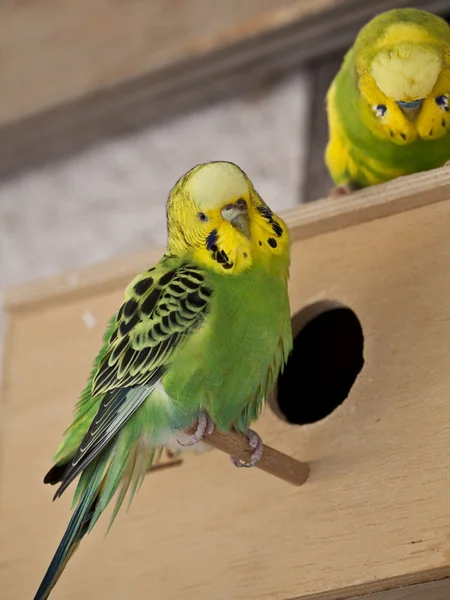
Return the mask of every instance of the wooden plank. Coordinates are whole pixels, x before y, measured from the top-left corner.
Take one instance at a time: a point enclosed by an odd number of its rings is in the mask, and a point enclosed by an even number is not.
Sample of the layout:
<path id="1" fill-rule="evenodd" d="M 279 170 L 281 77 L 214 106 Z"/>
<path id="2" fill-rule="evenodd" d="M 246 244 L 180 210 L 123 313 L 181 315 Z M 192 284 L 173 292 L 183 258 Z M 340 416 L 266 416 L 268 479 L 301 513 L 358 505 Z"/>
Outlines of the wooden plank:
<path id="1" fill-rule="evenodd" d="M 358 0 L 253 0 L 243 3 L 238 0 L 222 3 L 217 7 L 206 0 L 191 0 L 184 2 L 132 0 L 121 2 L 102 0 L 84 0 L 80 2 L 41 0 L 33 3 L 3 3 L 0 9 L 0 86 L 2 93 L 0 112 L 0 177 L 10 175 L 22 168 L 65 156 L 105 137 L 132 131 L 214 101 L 221 100 L 261 85 L 268 79 L 292 72 L 307 61 L 348 46 L 361 26 L 377 12 L 393 6 L 417 6 L 440 12 L 446 5 L 446 0 L 380 0 L 376 3 L 363 3 Z"/>
<path id="2" fill-rule="evenodd" d="M 439 581 L 435 581 L 428 583 L 410 586 L 373 594 L 361 596 L 359 596 L 359 600 L 448 600 L 450 593 L 450 580 L 448 579 Z M 355 597 L 348 600 L 356 600 Z"/>
<path id="3" fill-rule="evenodd" d="M 149 594 L 167 599 L 203 600 L 226 598 L 241 600 L 341 600 L 369 593 L 395 591 L 379 600 L 410 600 L 403 587 L 450 577 L 450 519 L 447 494 L 450 484 L 448 375 L 450 323 L 447 297 L 450 289 L 448 226 L 450 218 L 450 192 L 445 200 L 431 202 L 411 200 L 412 210 L 396 209 L 383 218 L 357 219 L 343 229 L 332 228 L 323 234 L 305 237 L 294 230 L 290 292 L 293 315 L 316 302 L 334 299 L 353 309 L 363 325 L 365 340 L 365 365 L 347 400 L 325 420 L 300 428 L 279 420 L 267 406 L 256 427 L 266 443 L 311 465 L 311 476 L 303 487 L 290 486 L 256 470 L 234 469 L 221 453 L 186 457 L 182 465 L 149 475 L 128 513 L 122 511 L 106 541 L 103 537 L 108 518 L 102 519 L 71 561 L 53 595 L 54 600 L 90 597 L 98 599 L 140 598 Z M 28 310 L 8 310 L 9 329 L 7 370 L 3 376 L 2 409 L 1 534 L 0 553 L 2 594 L 9 598 L 31 598 L 69 518 L 69 494 L 52 504 L 52 490 L 40 483 L 60 434 L 69 422 L 73 403 L 83 386 L 106 323 L 122 297 L 122 285 L 91 288 L 92 294 L 61 296 L 59 302 L 29 305 Z M 96 318 L 93 328 L 82 323 L 86 309 Z"/>
<path id="4" fill-rule="evenodd" d="M 444 201 L 450 196 L 450 166 L 399 178 L 384 184 L 373 186 L 337 200 L 327 198 L 284 212 L 283 217 L 290 228 L 293 241 L 312 237 L 427 205 Z M 158 261 L 164 250 L 162 247 L 97 264 L 61 276 L 51 277 L 42 281 L 20 284 L 7 289 L 4 296 L 4 306 L 8 310 L 28 309 L 36 304 L 45 303 L 60 302 L 62 297 L 76 297 L 94 293 L 97 290 L 107 290 L 120 286 L 124 287 L 135 274 Z"/>

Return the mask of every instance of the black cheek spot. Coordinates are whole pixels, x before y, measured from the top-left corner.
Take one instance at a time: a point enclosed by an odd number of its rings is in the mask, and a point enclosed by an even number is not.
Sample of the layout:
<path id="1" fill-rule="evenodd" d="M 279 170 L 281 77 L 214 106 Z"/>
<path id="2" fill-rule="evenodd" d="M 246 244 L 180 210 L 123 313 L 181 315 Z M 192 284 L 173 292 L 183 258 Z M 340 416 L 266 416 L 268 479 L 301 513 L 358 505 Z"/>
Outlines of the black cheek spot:
<path id="1" fill-rule="evenodd" d="M 257 209 L 265 218 L 270 219 L 272 218 L 273 212 L 266 206 L 258 206 Z"/>
<path id="2" fill-rule="evenodd" d="M 227 255 L 221 251 L 221 252 L 217 254 L 216 259 L 219 264 L 222 264 L 227 263 L 228 260 Z M 223 255 L 225 254 L 225 256 Z"/>
<path id="3" fill-rule="evenodd" d="M 213 250 L 214 246 L 215 247 L 217 251 L 217 244 L 216 246 L 218 234 L 217 229 L 213 229 L 209 234 L 206 239 L 206 248 L 209 250 Z"/>
<path id="4" fill-rule="evenodd" d="M 138 312 L 137 314 L 136 312 L 132 319 L 127 322 L 122 322 L 120 326 L 120 334 L 123 336 L 130 332 L 132 328 L 136 326 L 139 323 L 140 319 Z"/>
<path id="5" fill-rule="evenodd" d="M 272 228 L 275 234 L 279 237 L 283 234 L 283 230 L 281 226 L 277 223 L 275 221 L 272 225 Z"/>
<path id="6" fill-rule="evenodd" d="M 441 121 L 441 125 L 444 129 L 446 126 L 446 121 L 443 117 Z"/>
<path id="7" fill-rule="evenodd" d="M 431 128 L 429 132 L 429 136 L 432 136 L 433 134 L 433 128 Z"/>
<path id="8" fill-rule="evenodd" d="M 246 252 L 244 252 L 243 255 L 244 258 L 248 258 L 246 257 L 248 256 Z"/>
<path id="9" fill-rule="evenodd" d="M 138 305 L 137 301 L 134 299 L 129 299 L 124 306 L 124 313 L 125 317 L 129 318 L 133 316 L 137 309 Z"/>
<path id="10" fill-rule="evenodd" d="M 390 136 L 391 138 L 395 136 L 394 135 L 393 131 L 389 129 Z"/>
<path id="11" fill-rule="evenodd" d="M 144 314 L 148 316 L 152 313 L 159 298 L 162 290 L 154 289 L 149 295 L 142 304 L 141 309 Z"/>
<path id="12" fill-rule="evenodd" d="M 273 238 L 268 238 L 268 240 L 267 241 L 270 247 L 275 248 L 277 247 L 277 243 L 275 239 Z"/>
<path id="13" fill-rule="evenodd" d="M 170 271 L 165 274 L 160 278 L 159 283 L 162 286 L 164 286 L 171 281 L 175 273 L 175 270 L 171 270 L 173 271 Z"/>
<path id="14" fill-rule="evenodd" d="M 147 292 L 150 288 L 153 285 L 154 281 L 152 277 L 148 277 L 148 278 L 143 279 L 135 284 L 134 289 L 135 293 L 141 296 Z"/>
<path id="15" fill-rule="evenodd" d="M 262 247 L 262 242 L 261 241 L 258 242 L 260 247 L 261 245 Z"/>
<path id="16" fill-rule="evenodd" d="M 400 133 L 400 137 L 405 141 L 406 141 L 406 135 L 404 133 Z"/>
<path id="17" fill-rule="evenodd" d="M 227 270 L 232 268 L 233 267 L 233 263 L 225 263 L 221 265 L 223 266 L 222 267 Z"/>

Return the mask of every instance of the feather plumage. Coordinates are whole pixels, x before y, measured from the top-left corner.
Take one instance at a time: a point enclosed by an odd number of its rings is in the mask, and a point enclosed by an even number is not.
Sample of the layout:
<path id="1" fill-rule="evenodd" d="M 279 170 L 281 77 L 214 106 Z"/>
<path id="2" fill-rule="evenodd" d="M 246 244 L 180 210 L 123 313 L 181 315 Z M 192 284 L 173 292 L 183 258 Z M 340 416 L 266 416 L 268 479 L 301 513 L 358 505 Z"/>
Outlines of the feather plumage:
<path id="1" fill-rule="evenodd" d="M 292 338 L 287 283 L 289 264 L 289 236 L 286 226 L 261 199 L 244 173 L 232 163 L 211 163 L 197 167 L 181 178 L 170 194 L 168 204 L 168 250 L 159 263 L 136 277 L 127 288 L 122 305 L 107 327 L 103 346 L 96 359 L 89 381 L 76 406 L 73 424 L 67 430 L 55 456 L 56 464 L 45 477 L 45 483 L 61 484 L 54 497 L 59 497 L 75 478 L 82 473 L 74 496 L 75 512 L 34 600 L 45 600 L 84 535 L 89 532 L 114 496 L 117 500 L 109 527 L 128 493 L 130 501 L 168 438 L 182 432 L 206 410 L 219 429 L 246 431 L 259 412 L 292 348 Z"/>
<path id="2" fill-rule="evenodd" d="M 392 10 L 379 14 L 361 30 L 354 44 L 345 57 L 342 65 L 327 94 L 327 106 L 329 129 L 329 140 L 325 155 L 326 164 L 336 185 L 356 189 L 387 181 L 396 177 L 443 166 L 450 158 L 450 119 L 448 109 L 450 94 L 450 27 L 444 20 L 425 11 L 410 8 Z"/>

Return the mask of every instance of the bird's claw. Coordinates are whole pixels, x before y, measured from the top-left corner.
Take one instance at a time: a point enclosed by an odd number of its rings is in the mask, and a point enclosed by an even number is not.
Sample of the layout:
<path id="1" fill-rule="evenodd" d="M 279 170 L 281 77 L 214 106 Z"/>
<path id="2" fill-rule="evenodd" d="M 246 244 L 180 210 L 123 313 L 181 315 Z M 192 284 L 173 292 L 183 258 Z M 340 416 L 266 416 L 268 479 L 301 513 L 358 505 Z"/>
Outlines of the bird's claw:
<path id="1" fill-rule="evenodd" d="M 205 412 L 201 412 L 198 418 L 197 426 L 196 430 L 190 437 L 190 441 L 184 443 L 179 440 L 177 440 L 180 445 L 185 447 L 188 446 L 192 446 L 198 443 L 202 440 L 204 436 L 208 436 L 214 431 L 215 425 L 210 416 Z"/>
<path id="2" fill-rule="evenodd" d="M 334 199 L 342 197 L 348 195 L 357 190 L 360 189 L 358 185 L 352 182 L 348 182 L 346 183 L 332 188 L 329 193 L 329 198 L 334 198 Z"/>
<path id="3" fill-rule="evenodd" d="M 241 461 L 241 460 L 234 457 L 230 457 L 231 462 L 237 467 L 242 467 L 249 468 L 255 466 L 259 461 L 263 453 L 263 442 L 261 438 L 254 430 L 248 429 L 247 434 L 250 446 L 254 451 L 251 456 L 251 460 L 248 462 Z"/>

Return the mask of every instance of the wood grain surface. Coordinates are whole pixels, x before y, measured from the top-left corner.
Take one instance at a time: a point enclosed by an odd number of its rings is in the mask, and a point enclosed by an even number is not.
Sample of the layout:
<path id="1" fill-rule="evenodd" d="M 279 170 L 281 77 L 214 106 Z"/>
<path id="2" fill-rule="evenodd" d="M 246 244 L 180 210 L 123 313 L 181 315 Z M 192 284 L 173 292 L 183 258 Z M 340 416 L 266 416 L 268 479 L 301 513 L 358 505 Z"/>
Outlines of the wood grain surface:
<path id="1" fill-rule="evenodd" d="M 256 469 L 235 469 L 222 453 L 213 451 L 201 456 L 186 456 L 181 464 L 149 475 L 129 511 L 122 511 L 107 539 L 103 540 L 108 514 L 99 522 L 70 563 L 53 594 L 54 600 L 88 598 L 115 600 L 147 597 L 192 600 L 306 600 L 339 600 L 377 593 L 373 600 L 443 600 L 450 593 L 447 582 L 429 583 L 450 576 L 450 452 L 449 353 L 450 325 L 450 247 L 449 242 L 450 196 L 448 171 L 435 172 L 436 192 L 425 174 L 377 188 L 342 201 L 324 201 L 313 219 L 300 209 L 289 217 L 294 240 L 290 289 L 293 316 L 316 302 L 334 301 L 352 308 L 362 324 L 365 340 L 365 365 L 345 402 L 326 419 L 301 428 L 281 421 L 267 406 L 255 427 L 267 444 L 310 465 L 312 473 L 303 487 L 291 486 Z M 70 492 L 53 504 L 52 490 L 41 482 L 51 462 L 51 456 L 71 418 L 72 406 L 85 382 L 107 321 L 122 299 L 124 270 L 116 278 L 110 265 L 100 283 L 85 286 L 82 293 L 63 293 L 48 303 L 41 294 L 39 302 L 9 304 L 1 409 L 1 449 L 0 586 L 5 599 L 31 598 L 69 520 Z M 141 255 L 127 262 L 130 271 L 142 268 Z M 87 327 L 82 317 L 87 309 L 96 319 L 94 326 Z M 292 388 L 292 402 L 306 402 Z M 422 584 L 426 587 L 397 589 Z"/>

